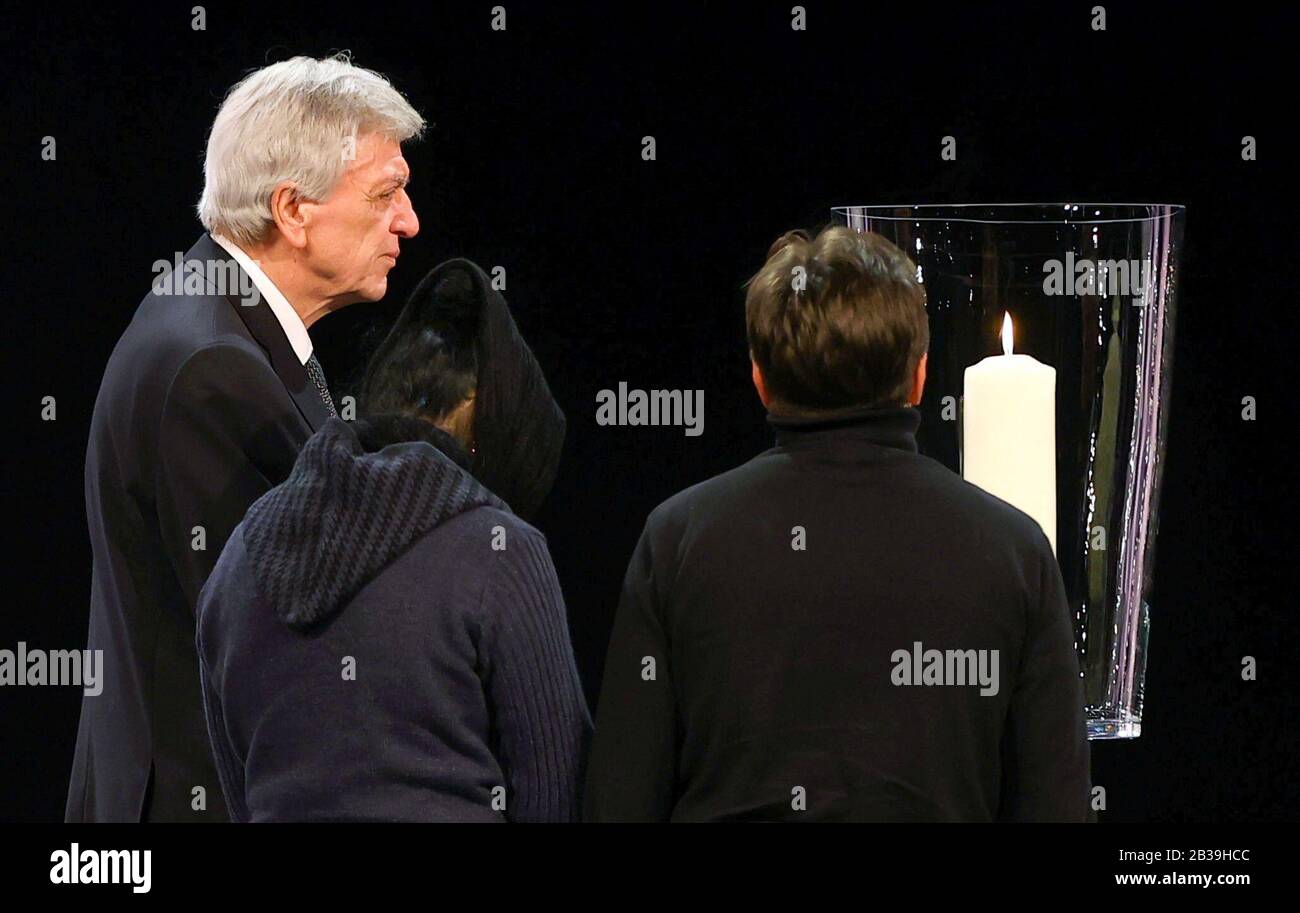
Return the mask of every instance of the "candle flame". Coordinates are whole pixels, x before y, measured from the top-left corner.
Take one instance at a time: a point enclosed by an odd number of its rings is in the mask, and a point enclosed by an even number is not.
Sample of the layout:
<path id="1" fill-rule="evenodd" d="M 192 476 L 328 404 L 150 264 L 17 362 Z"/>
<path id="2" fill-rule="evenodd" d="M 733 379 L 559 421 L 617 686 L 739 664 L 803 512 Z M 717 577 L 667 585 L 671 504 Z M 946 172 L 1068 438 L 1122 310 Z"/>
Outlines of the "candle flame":
<path id="1" fill-rule="evenodd" d="M 1011 355 L 1013 351 L 1013 330 L 1012 323 L 1009 312 L 1005 313 L 1001 333 L 1002 346 L 1004 355 Z"/>

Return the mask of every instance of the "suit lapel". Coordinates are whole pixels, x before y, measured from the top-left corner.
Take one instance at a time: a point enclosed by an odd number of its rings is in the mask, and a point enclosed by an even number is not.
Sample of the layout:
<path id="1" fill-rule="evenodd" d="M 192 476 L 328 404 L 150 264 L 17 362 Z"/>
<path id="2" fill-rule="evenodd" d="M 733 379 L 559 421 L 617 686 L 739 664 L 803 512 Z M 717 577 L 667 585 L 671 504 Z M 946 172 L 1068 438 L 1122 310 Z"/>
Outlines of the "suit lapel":
<path id="1" fill-rule="evenodd" d="M 273 368 L 311 429 L 315 432 L 329 417 L 328 410 L 305 368 L 296 355 L 277 317 L 263 297 L 259 295 L 256 303 L 249 305 L 240 300 L 236 288 L 224 296 L 246 327 L 252 337 L 266 352 Z M 185 260 L 216 261 L 232 264 L 243 279 L 239 287 L 251 286 L 251 280 L 223 248 L 212 239 L 209 233 L 205 232 L 186 254 Z M 225 267 L 224 274 L 229 275 L 229 267 Z M 214 271 L 208 275 L 221 274 Z"/>

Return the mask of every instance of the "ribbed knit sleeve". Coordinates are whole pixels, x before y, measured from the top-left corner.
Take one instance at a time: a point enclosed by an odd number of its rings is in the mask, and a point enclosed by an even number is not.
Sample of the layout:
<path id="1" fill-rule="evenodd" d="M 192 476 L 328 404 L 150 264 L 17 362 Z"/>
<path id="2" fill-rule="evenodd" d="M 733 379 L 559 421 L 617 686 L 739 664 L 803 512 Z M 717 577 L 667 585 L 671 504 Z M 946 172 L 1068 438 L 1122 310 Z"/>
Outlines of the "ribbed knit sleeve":
<path id="1" fill-rule="evenodd" d="M 212 684 L 212 674 L 201 651 L 199 657 L 199 670 L 207 729 L 220 784 L 231 821 L 235 823 L 244 823 L 248 821 L 248 813 L 244 797 L 244 768 L 232 751 L 226 738 L 224 714 L 219 694 Z"/>
<path id="2" fill-rule="evenodd" d="M 492 572 L 484 591 L 483 654 L 486 689 L 493 717 L 493 743 L 506 778 L 506 817 L 513 821 L 577 821 L 580 813 L 580 784 L 592 726 L 574 660 L 562 593 L 544 538 L 529 526 L 511 525 L 502 549 L 494 552 Z"/>
<path id="3" fill-rule="evenodd" d="M 231 538 L 209 580 L 212 585 L 201 590 L 196 611 L 196 647 L 200 685 L 207 730 L 220 785 L 231 821 L 242 824 L 250 819 L 245 799 L 244 763 L 231 744 L 223 707 L 222 694 L 226 684 L 221 652 L 218 647 L 221 641 L 220 630 L 223 601 L 229 591 L 222 585 L 230 575 L 230 567 L 235 567 L 236 582 L 247 584 L 248 560 L 239 529 Z M 251 598 L 251 593 L 243 592 L 236 597 Z"/>

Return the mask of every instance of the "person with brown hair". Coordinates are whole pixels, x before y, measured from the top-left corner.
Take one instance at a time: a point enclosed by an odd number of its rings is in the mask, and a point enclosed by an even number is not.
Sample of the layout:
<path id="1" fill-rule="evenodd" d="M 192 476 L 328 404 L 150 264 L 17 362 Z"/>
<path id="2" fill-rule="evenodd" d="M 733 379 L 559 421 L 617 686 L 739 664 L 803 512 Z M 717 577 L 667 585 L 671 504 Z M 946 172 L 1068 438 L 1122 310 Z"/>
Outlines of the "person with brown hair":
<path id="1" fill-rule="evenodd" d="M 910 258 L 882 237 L 834 227 L 812 238 L 802 231 L 783 234 L 747 287 L 746 320 L 754 386 L 769 415 L 777 445 L 748 462 L 673 496 L 651 513 L 628 568 L 607 657 L 584 799 L 587 820 L 863 820 L 900 821 L 1087 820 L 1090 785 L 1082 692 L 1062 578 L 1048 541 L 1036 521 L 917 452 L 929 337 L 924 292 Z"/>

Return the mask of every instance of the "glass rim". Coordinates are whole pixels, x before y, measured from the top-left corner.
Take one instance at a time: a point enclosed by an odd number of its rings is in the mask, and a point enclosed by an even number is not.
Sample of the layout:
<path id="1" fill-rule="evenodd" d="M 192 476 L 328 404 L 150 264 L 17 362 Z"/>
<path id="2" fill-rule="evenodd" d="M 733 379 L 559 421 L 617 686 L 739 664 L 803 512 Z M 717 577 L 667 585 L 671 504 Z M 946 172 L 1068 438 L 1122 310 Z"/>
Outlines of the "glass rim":
<path id="1" fill-rule="evenodd" d="M 946 203 L 924 204 L 873 204 L 857 206 L 832 206 L 832 212 L 847 218 L 851 215 L 859 217 L 864 216 L 882 221 L 945 222 L 958 222 L 982 224 L 1070 225 L 1145 222 L 1185 214 L 1185 204 L 1159 203 L 1030 203 Z M 965 216 L 961 214 L 933 215 L 926 211 L 995 210 L 999 209 L 1036 209 L 1044 211 L 1061 210 L 1072 213 L 1076 210 L 1099 210 L 1107 215 L 1089 216 L 1083 213 L 1052 218 L 1028 219 Z M 1133 215 L 1117 216 L 1115 210 L 1135 210 Z M 1165 212 L 1138 214 L 1137 210 L 1165 209 Z M 897 210 L 908 210 L 909 214 L 898 214 Z"/>

